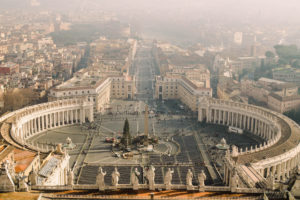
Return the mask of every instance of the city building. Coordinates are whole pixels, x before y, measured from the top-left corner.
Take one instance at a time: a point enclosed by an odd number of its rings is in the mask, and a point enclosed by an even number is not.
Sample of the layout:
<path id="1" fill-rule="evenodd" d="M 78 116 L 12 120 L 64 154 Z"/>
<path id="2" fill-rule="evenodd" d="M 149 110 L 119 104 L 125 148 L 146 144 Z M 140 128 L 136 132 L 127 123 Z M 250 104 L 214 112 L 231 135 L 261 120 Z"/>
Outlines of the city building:
<path id="1" fill-rule="evenodd" d="M 270 93 L 272 94 L 268 95 L 268 107 L 271 109 L 276 111 L 277 112 L 283 113 L 291 110 L 298 109 L 300 108 L 300 95 L 290 95 L 292 96 L 285 95 L 281 95 L 277 93 Z"/>
<path id="2" fill-rule="evenodd" d="M 98 75 L 92 71 L 82 69 L 73 78 L 61 84 L 50 90 L 48 97 L 48 101 L 53 101 L 63 99 L 69 99 L 81 97 L 86 97 L 88 101 L 93 102 L 94 107 L 94 111 L 101 112 L 105 111 L 105 108 L 109 107 L 110 100 L 111 98 L 122 99 L 135 99 L 135 80 L 129 76 L 111 76 L 103 77 L 103 73 Z"/>
<path id="3" fill-rule="evenodd" d="M 212 89 L 205 84 L 205 82 L 189 80 L 189 79 L 183 76 L 166 76 L 162 77 L 157 75 L 155 85 L 155 91 L 154 98 L 157 99 L 165 100 L 170 99 L 178 99 L 183 103 L 189 107 L 192 111 L 197 111 L 197 106 L 199 102 L 199 97 L 203 97 L 206 96 L 211 97 L 212 95 Z"/>
<path id="4" fill-rule="evenodd" d="M 290 66 L 284 66 L 286 67 L 276 68 L 272 70 L 273 78 L 274 79 L 282 81 L 291 82 L 299 82 L 300 80 L 300 69 L 293 68 Z"/>
<path id="5" fill-rule="evenodd" d="M 233 40 L 235 44 L 241 45 L 243 41 L 243 33 L 241 32 L 236 32 L 235 31 Z"/>

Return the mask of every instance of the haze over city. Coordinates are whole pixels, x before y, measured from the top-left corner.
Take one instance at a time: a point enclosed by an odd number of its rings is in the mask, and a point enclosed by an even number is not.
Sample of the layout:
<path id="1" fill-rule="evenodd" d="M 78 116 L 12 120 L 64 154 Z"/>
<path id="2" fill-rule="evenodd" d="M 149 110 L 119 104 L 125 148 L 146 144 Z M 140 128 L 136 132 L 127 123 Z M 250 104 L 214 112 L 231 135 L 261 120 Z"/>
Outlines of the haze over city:
<path id="1" fill-rule="evenodd" d="M 213 199 L 226 200 L 230 199 L 283 200 L 300 199 L 300 17 L 299 0 L 90 0 L 0 0 L 0 199 L 36 199 L 40 200 L 61 199 Z"/>

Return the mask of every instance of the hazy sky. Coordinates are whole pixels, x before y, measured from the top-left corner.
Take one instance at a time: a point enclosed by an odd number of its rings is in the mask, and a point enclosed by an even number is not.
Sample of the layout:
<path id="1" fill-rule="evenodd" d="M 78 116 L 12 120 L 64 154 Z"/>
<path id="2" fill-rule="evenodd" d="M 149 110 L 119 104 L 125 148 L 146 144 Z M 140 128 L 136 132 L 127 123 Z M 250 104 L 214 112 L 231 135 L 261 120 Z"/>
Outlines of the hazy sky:
<path id="1" fill-rule="evenodd" d="M 299 10 L 300 6 L 300 0 L 38 0 L 43 8 L 57 9 L 58 10 L 63 9 L 67 10 L 85 6 L 88 7 L 95 4 L 99 5 L 102 9 L 120 12 L 124 12 L 129 10 L 142 11 L 146 13 L 155 13 L 159 10 L 161 14 L 168 13 L 183 15 L 183 14 L 189 17 L 197 17 L 197 15 L 203 15 L 215 17 L 226 17 L 234 19 L 247 19 L 260 21 L 260 19 L 267 20 L 276 19 L 283 20 L 300 21 L 300 14 Z M 0 0 L 1 8 L 20 8 L 29 6 L 30 0 Z"/>
<path id="2" fill-rule="evenodd" d="M 220 30 L 240 31 L 244 28 L 252 29 L 256 25 L 262 27 L 267 27 L 268 25 L 277 26 L 277 28 L 286 28 L 286 24 L 295 29 L 299 28 L 292 34 L 299 35 L 300 27 L 300 0 L 36 0 L 40 2 L 40 7 L 30 7 L 30 0 L 0 0 L 0 13 L 9 9 L 29 9 L 34 11 L 47 10 L 58 11 L 64 13 L 69 13 L 69 11 L 84 15 L 91 9 L 97 12 L 105 11 L 114 12 L 122 22 L 127 22 L 131 24 L 135 27 L 139 27 L 142 32 L 150 34 L 163 33 L 168 37 L 183 38 L 208 38 L 200 35 L 202 30 L 212 29 L 211 32 L 216 34 Z"/>

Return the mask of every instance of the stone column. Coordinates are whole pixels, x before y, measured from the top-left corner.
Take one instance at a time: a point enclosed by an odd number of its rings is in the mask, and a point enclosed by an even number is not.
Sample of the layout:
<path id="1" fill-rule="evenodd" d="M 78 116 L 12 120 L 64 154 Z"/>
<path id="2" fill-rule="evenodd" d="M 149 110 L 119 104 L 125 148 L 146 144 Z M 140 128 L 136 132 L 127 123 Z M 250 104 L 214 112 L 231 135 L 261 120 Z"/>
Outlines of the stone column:
<path id="1" fill-rule="evenodd" d="M 216 125 L 217 122 L 217 111 L 218 110 L 214 109 L 214 119 L 213 120 Z"/>
<path id="2" fill-rule="evenodd" d="M 62 116 L 61 115 L 61 111 L 59 111 L 58 114 L 58 126 L 61 126 L 61 122 Z"/>
<path id="3" fill-rule="evenodd" d="M 89 121 L 91 122 L 95 121 L 94 120 L 93 107 L 91 106 L 89 110 Z"/>
<path id="4" fill-rule="evenodd" d="M 274 166 L 272 166 L 271 171 L 272 176 L 274 177 L 276 169 L 276 165 Z"/>
<path id="5" fill-rule="evenodd" d="M 60 112 L 62 113 L 62 125 L 65 125 L 65 111 Z"/>
<path id="6" fill-rule="evenodd" d="M 44 115 L 40 118 L 43 118 L 41 120 L 42 124 L 41 126 L 42 132 L 44 130 L 45 126 L 45 119 L 44 118 L 45 116 Z"/>
<path id="7" fill-rule="evenodd" d="M 266 139 L 268 139 L 267 130 L 267 123 L 264 123 L 264 134 Z"/>
<path id="8" fill-rule="evenodd" d="M 254 120 L 255 122 L 254 129 L 254 133 L 257 134 L 258 132 L 258 122 L 260 122 L 256 119 Z"/>
<path id="9" fill-rule="evenodd" d="M 78 110 L 76 108 L 75 113 L 75 123 L 78 123 Z"/>
<path id="10" fill-rule="evenodd" d="M 33 128 L 33 119 L 30 120 L 30 124 L 31 134 L 33 134 L 34 133 Z"/>
<path id="11" fill-rule="evenodd" d="M 85 123 L 85 108 L 83 108 L 79 111 L 81 111 L 81 123 Z"/>
<path id="12" fill-rule="evenodd" d="M 70 119 L 69 114 L 70 116 L 70 111 L 68 109 L 66 112 L 67 116 L 66 114 L 67 119 L 65 120 L 67 120 L 67 124 L 70 124 Z"/>
<path id="13" fill-rule="evenodd" d="M 230 112 L 228 111 L 226 111 L 226 125 L 229 126 Z"/>
<path id="14" fill-rule="evenodd" d="M 281 168 L 281 164 L 278 164 L 277 169 L 277 179 L 280 180 L 281 180 L 281 173 L 282 175 Z"/>
<path id="15" fill-rule="evenodd" d="M 50 127 L 51 129 L 54 125 L 53 124 L 53 120 L 54 114 L 52 113 L 50 113 Z"/>
<path id="16" fill-rule="evenodd" d="M 57 125 L 57 112 L 53 113 L 54 127 L 58 126 Z"/>
<path id="17" fill-rule="evenodd" d="M 286 172 L 287 162 L 286 160 L 283 164 L 282 171 L 283 171 L 282 176 L 283 174 L 283 181 L 287 180 L 286 179 Z"/>
<path id="18" fill-rule="evenodd" d="M 41 126 L 40 119 L 41 121 L 40 117 L 40 115 L 37 119 L 37 126 L 38 124 L 37 129 L 39 133 L 41 130 Z"/>
<path id="19" fill-rule="evenodd" d="M 74 113 L 74 110 L 70 110 L 71 125 L 72 124 L 74 123 L 73 115 Z"/>
<path id="20" fill-rule="evenodd" d="M 225 122 L 226 118 L 225 120 L 226 116 L 226 112 L 227 111 L 223 110 L 223 116 L 222 121 L 223 123 L 221 124 L 225 125 Z"/>
<path id="21" fill-rule="evenodd" d="M 199 108 L 198 111 L 198 121 L 202 122 L 200 121 L 204 120 L 202 118 L 202 108 Z"/>
<path id="22" fill-rule="evenodd" d="M 28 123 L 27 122 L 23 124 L 25 124 L 25 130 L 27 135 L 29 136 L 30 135 L 28 129 Z"/>
<path id="23" fill-rule="evenodd" d="M 50 128 L 49 127 L 49 114 L 47 114 L 46 117 L 46 129 Z"/>
<path id="24" fill-rule="evenodd" d="M 33 123 L 34 129 L 34 133 L 37 133 L 37 118 L 34 118 L 33 121 L 34 125 Z"/>
<path id="25" fill-rule="evenodd" d="M 247 130 L 250 130 L 250 118 L 251 117 L 247 116 Z"/>

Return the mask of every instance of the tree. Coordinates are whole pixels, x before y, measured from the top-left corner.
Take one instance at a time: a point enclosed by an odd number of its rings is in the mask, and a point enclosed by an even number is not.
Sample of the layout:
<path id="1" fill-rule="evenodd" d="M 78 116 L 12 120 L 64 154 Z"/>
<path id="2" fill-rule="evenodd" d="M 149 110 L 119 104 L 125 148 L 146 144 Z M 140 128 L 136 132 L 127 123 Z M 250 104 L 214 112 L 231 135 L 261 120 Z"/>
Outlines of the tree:
<path id="1" fill-rule="evenodd" d="M 126 118 L 123 129 L 123 136 L 124 136 L 128 134 L 129 134 L 129 123 L 127 118 Z"/>
<path id="2" fill-rule="evenodd" d="M 292 119 L 298 123 L 300 123 L 300 110 L 296 110 L 295 109 L 288 111 L 283 114 L 285 115 Z"/>
<path id="3" fill-rule="evenodd" d="M 125 147 L 126 149 L 130 144 L 131 146 L 131 136 L 129 130 L 129 123 L 127 118 L 126 118 L 123 129 L 123 136 L 121 142 Z"/>
<path id="4" fill-rule="evenodd" d="M 265 56 L 268 58 L 274 58 L 275 56 L 275 54 L 274 53 L 270 51 L 266 51 Z"/>

